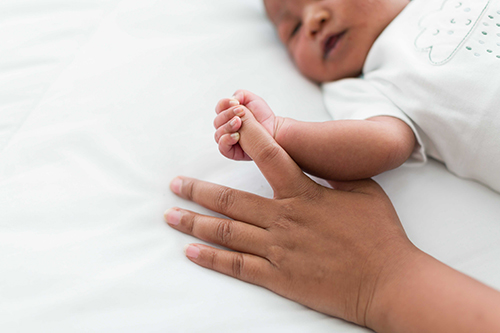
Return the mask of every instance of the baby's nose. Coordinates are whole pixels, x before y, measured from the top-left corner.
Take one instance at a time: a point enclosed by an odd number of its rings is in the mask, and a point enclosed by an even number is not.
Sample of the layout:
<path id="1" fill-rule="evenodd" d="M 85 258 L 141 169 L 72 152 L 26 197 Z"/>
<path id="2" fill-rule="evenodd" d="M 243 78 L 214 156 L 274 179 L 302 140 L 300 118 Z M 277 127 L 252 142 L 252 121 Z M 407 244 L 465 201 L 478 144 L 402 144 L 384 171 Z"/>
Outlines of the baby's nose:
<path id="1" fill-rule="evenodd" d="M 310 37 L 315 37 L 323 28 L 326 22 L 330 19 L 330 15 L 328 11 L 315 5 L 314 5 L 309 8 L 306 18 L 306 22 L 308 31 Z"/>

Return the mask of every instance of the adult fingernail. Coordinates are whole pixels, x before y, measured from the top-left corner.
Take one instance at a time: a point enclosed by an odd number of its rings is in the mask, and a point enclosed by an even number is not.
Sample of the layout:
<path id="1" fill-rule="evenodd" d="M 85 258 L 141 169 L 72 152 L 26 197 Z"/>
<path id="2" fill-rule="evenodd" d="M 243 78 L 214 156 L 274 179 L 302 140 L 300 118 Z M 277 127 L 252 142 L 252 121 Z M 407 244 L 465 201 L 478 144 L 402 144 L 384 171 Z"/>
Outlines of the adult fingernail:
<path id="1" fill-rule="evenodd" d="M 193 259 L 197 259 L 200 253 L 200 249 L 198 247 L 191 245 L 187 245 L 184 250 L 186 256 Z"/>
<path id="2" fill-rule="evenodd" d="M 235 99 L 231 99 L 229 102 L 230 107 L 231 106 L 235 106 L 240 105 L 240 102 L 239 101 Z"/>
<path id="3" fill-rule="evenodd" d="M 180 178 L 177 178 L 173 179 L 170 185 L 171 190 L 175 193 L 178 194 L 180 194 L 181 193 L 182 181 Z"/>
<path id="4" fill-rule="evenodd" d="M 179 225 L 181 218 L 181 212 L 177 210 L 173 209 L 168 209 L 164 214 L 165 219 L 167 223 L 173 226 L 175 226 Z"/>
<path id="5" fill-rule="evenodd" d="M 233 110 L 235 115 L 240 117 L 244 115 L 245 113 L 244 109 L 240 107 L 239 107 L 237 108 L 236 108 Z"/>

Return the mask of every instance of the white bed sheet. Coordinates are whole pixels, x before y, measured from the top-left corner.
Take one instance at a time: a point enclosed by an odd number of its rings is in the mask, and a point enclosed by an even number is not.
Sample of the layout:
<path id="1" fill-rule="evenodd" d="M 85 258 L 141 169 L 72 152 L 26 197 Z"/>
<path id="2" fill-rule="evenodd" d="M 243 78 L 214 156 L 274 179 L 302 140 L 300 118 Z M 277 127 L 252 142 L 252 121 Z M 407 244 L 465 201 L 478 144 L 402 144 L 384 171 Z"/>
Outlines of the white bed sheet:
<path id="1" fill-rule="evenodd" d="M 184 245 L 195 240 L 164 225 L 163 211 L 174 206 L 210 213 L 191 203 L 180 200 L 168 191 L 169 180 L 181 173 L 270 197 L 271 190 L 253 163 L 234 162 L 221 157 L 213 140 L 213 107 L 219 98 L 229 96 L 238 88 L 249 89 L 264 97 L 279 115 L 314 121 L 329 120 L 318 87 L 301 77 L 293 67 L 265 17 L 260 0 L 188 0 L 184 1 L 128 0 L 3 0 L 0 6 L 0 325 L 2 332 L 315 332 L 364 332 L 369 330 L 309 310 L 268 291 L 192 265 L 181 253 Z M 441 164 L 432 161 L 423 168 L 403 167 L 376 177 L 392 199 L 410 239 L 423 250 L 455 268 L 499 289 L 500 281 L 500 195 L 479 184 L 452 176 Z"/>

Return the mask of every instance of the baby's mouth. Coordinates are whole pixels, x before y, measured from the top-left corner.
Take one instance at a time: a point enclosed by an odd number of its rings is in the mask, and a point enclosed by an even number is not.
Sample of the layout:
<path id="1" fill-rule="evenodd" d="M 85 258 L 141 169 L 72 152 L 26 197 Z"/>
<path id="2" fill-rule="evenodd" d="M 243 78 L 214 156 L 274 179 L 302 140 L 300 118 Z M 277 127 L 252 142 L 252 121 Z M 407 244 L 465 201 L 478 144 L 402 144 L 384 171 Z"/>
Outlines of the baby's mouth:
<path id="1" fill-rule="evenodd" d="M 336 46 L 341 37 L 344 35 L 345 31 L 328 37 L 327 37 L 323 44 L 323 58 L 326 59 L 330 53 Z"/>

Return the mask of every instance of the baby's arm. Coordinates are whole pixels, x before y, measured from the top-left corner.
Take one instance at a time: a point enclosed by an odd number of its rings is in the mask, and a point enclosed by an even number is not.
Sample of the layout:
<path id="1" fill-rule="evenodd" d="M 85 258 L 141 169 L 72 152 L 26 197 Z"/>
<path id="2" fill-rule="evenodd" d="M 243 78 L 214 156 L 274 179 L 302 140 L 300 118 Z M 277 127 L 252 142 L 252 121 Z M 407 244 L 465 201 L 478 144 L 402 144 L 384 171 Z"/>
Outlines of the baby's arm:
<path id="1" fill-rule="evenodd" d="M 279 131 L 275 137 L 277 141 L 300 166 L 305 171 L 322 178 L 333 180 L 349 180 L 370 178 L 385 171 L 393 169 L 404 163 L 410 156 L 414 149 L 415 143 L 415 137 L 410 127 L 400 119 L 385 116 L 362 120 L 341 120 L 318 123 L 302 122 L 290 119 L 283 119 Z"/>
<path id="2" fill-rule="evenodd" d="M 224 156 L 235 159 L 249 159 L 237 142 L 238 138 L 236 133 L 241 125 L 238 116 L 238 112 L 245 112 L 243 107 L 236 105 L 240 102 L 250 110 L 276 140 L 301 167 L 305 171 L 319 177 L 332 180 L 348 180 L 368 178 L 399 166 L 409 158 L 415 146 L 415 137 L 410 127 L 401 120 L 391 117 L 377 117 L 366 120 L 343 120 L 318 123 L 296 121 L 292 119 L 277 117 L 261 98 L 249 92 L 240 91 L 235 94 L 236 101 L 232 99 L 224 99 L 220 101 L 216 109 L 218 115 L 215 120 L 214 124 L 217 129 L 215 137 L 221 152 Z"/>

